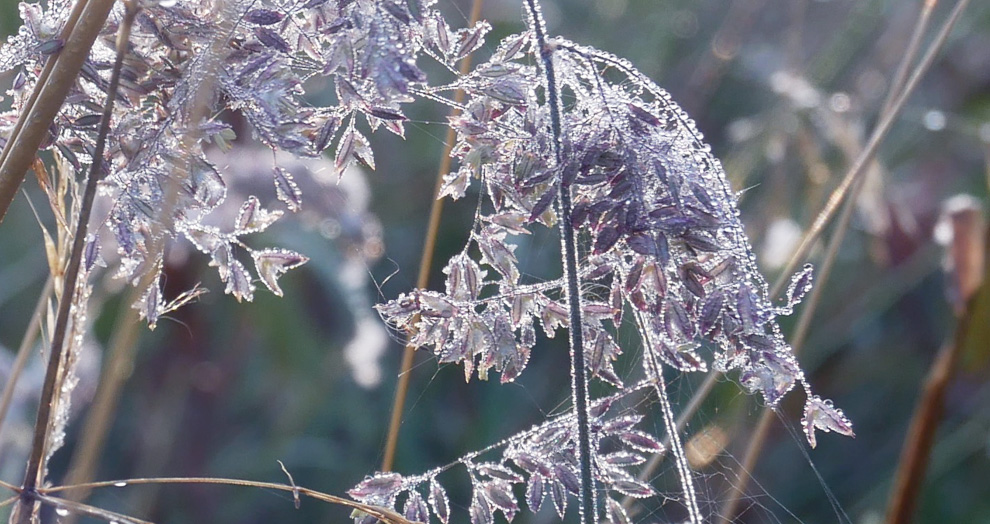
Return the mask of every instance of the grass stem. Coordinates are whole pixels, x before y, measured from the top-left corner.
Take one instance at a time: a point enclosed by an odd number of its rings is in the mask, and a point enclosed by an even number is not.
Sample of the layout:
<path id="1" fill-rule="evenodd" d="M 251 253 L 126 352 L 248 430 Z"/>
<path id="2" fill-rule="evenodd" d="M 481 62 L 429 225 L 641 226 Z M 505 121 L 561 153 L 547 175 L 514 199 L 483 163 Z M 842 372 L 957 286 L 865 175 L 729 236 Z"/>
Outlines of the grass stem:
<path id="1" fill-rule="evenodd" d="M 456 137 L 454 128 L 448 127 L 444 143 L 444 149 L 437 175 L 426 233 L 424 241 L 416 287 L 420 289 L 427 288 L 438 235 L 444 200 L 439 197 L 443 184 L 443 177 L 449 172 L 451 164 L 451 153 Z M 407 344 L 404 349 L 396 391 L 393 403 L 381 471 L 390 471 L 393 467 L 405 403 L 407 397 L 416 348 Z M 470 25 L 477 23 L 480 18 L 483 0 L 473 0 L 470 18 Z M 460 112 L 456 107 L 461 105 L 465 96 L 463 90 L 457 89 L 454 95 L 455 108 L 452 112 L 452 116 L 457 116 Z M 462 59 L 459 68 L 460 75 L 466 75 L 471 69 L 471 54 Z"/>
<path id="2" fill-rule="evenodd" d="M 588 407 L 589 403 L 588 388 L 583 339 L 583 320 L 578 269 L 575 232 L 572 223 L 572 206 L 570 188 L 561 181 L 558 186 L 559 223 L 562 247 L 563 265 L 563 275 L 566 282 L 566 293 L 569 323 L 568 327 L 571 362 L 572 400 L 577 418 L 578 440 L 578 457 L 580 468 L 581 491 L 580 496 L 580 518 L 582 523 L 597 523 L 598 519 L 595 485 L 592 464 Z M 547 39 L 545 23 L 535 0 L 526 0 L 526 8 L 530 17 L 541 59 L 545 83 L 546 99 L 551 119 L 552 140 L 556 169 L 560 170 L 563 165 L 562 103 L 559 97 L 553 61 L 553 49 Z"/>

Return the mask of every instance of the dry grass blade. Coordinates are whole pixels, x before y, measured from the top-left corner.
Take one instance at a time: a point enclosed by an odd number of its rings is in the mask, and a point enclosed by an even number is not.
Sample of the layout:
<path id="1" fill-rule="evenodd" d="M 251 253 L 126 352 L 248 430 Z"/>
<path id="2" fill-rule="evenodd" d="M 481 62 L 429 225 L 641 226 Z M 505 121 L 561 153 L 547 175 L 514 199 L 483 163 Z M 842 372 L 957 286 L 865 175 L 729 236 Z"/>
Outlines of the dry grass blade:
<path id="1" fill-rule="evenodd" d="M 443 178 L 451 168 L 451 151 L 456 138 L 454 128 L 448 128 L 444 141 L 445 145 L 436 181 L 417 279 L 416 288 L 427 289 L 429 282 L 429 276 L 432 266 L 432 260 L 435 249 L 443 206 L 443 199 L 439 198 L 444 183 Z M 408 345 L 404 349 L 397 386 L 392 408 L 382 467 L 382 471 L 389 471 L 393 466 L 405 401 L 408 391 L 416 348 Z M 483 0 L 473 0 L 469 24 L 474 25 L 480 18 Z M 469 54 L 460 61 L 460 75 L 466 75 L 471 69 L 471 55 Z M 464 96 L 463 90 L 458 89 L 454 96 L 454 104 L 459 107 L 462 103 Z M 461 112 L 455 108 L 451 116 L 455 117 Z"/>
<path id="2" fill-rule="evenodd" d="M 42 76 L 36 95 L 32 95 L 31 101 L 20 117 L 18 126 L 8 142 L 0 159 L 0 222 L 2 220 L 35 157 L 39 146 L 48 130 L 50 124 L 60 109 L 108 16 L 115 0 L 79 1 L 81 11 L 75 24 L 66 25 L 72 30 L 65 40 L 65 45 L 55 60 L 47 77 Z"/>

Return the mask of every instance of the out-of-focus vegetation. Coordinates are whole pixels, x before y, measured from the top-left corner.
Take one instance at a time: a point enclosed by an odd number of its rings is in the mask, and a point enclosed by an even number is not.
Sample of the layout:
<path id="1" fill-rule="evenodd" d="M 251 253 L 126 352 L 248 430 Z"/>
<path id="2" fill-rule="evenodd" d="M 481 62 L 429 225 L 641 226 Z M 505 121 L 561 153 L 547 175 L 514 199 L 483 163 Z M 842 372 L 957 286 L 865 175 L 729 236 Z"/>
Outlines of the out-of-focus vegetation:
<path id="1" fill-rule="evenodd" d="M 259 292 L 254 303 L 242 304 L 227 296 L 203 257 L 176 249 L 168 256 L 166 294 L 181 292 L 198 282 L 215 291 L 161 320 L 155 332 L 141 330 L 137 353 L 96 477 L 100 479 L 164 476 L 215 476 L 284 481 L 276 460 L 282 460 L 297 484 L 340 495 L 379 465 L 401 351 L 397 334 L 379 360 L 369 356 L 358 380 L 344 351 L 371 351 L 382 333 L 366 324 L 369 306 L 413 287 L 441 148 L 445 115 L 423 104 L 404 140 L 378 133 L 373 141 L 379 168 L 362 176 L 370 194 L 367 210 L 351 199 L 337 215 L 315 204 L 313 214 L 281 222 L 264 234 L 310 257 L 310 263 L 283 278 L 284 299 Z M 879 522 L 884 513 L 905 432 L 927 368 L 955 325 L 933 230 L 945 199 L 964 192 L 987 204 L 990 161 L 990 5 L 972 4 L 881 148 L 813 320 L 800 358 L 818 392 L 835 400 L 856 424 L 856 440 L 824 436 L 812 452 L 775 422 L 739 522 L 830 522 L 838 519 L 805 453 L 852 522 Z M 920 1 L 774 1 L 574 0 L 543 3 L 551 31 L 626 57 L 665 88 L 697 121 L 742 197 L 742 216 L 765 271 L 773 278 L 865 142 L 917 19 Z M 538 422 L 569 400 L 566 348 L 556 340 L 541 342 L 527 371 L 515 385 L 464 383 L 462 370 L 422 356 L 414 369 L 395 469 L 412 472 L 432 468 Z M 947 404 L 919 506 L 918 522 L 982 522 L 990 519 L 990 388 L 986 358 L 968 358 L 948 391 Z M 158 522 L 312 522 L 347 519 L 345 511 L 306 500 L 296 512 L 289 494 L 205 486 L 164 486 L 96 491 L 90 503 Z M 30 179 L 0 229 L 0 379 L 5 377 L 48 271 L 40 231 L 29 201 L 43 211 L 43 195 Z M 730 472 L 737 466 L 760 408 L 726 379 L 687 428 L 689 437 L 703 430 L 724 436 L 725 447 L 712 461 Z M 108 280 L 94 294 L 91 368 L 83 372 L 69 444 L 54 458 L 54 475 L 64 475 L 97 382 L 98 364 L 128 294 Z M 21 476 L 44 366 L 35 361 L 28 367 L 0 441 L 0 479 Z M 444 261 L 462 247 L 475 209 L 469 197 L 446 207 L 435 261 Z M 535 237 L 518 253 L 522 266 L 535 275 L 556 274 L 558 242 L 552 233 Z M 521 8 L 515 0 L 485 0 L 484 14 L 502 34 L 519 29 Z M 721 506 L 737 480 L 702 464 L 698 467 L 705 503 Z M 16 2 L 0 0 L 0 32 L 16 31 Z M 383 246 L 341 241 L 351 230 L 376 235 L 379 222 Z M 799 400 L 793 399 L 781 411 L 784 424 L 797 425 Z M 445 11 L 467 13 L 466 1 L 439 0 Z M 682 377 L 676 385 L 687 400 L 698 384 Z M 952 6 L 940 1 L 932 18 L 939 22 Z M 530 521 L 552 521 L 553 513 L 545 511 Z M 431 286 L 443 282 L 436 262 Z M 972 350 L 990 352 L 990 339 Z"/>

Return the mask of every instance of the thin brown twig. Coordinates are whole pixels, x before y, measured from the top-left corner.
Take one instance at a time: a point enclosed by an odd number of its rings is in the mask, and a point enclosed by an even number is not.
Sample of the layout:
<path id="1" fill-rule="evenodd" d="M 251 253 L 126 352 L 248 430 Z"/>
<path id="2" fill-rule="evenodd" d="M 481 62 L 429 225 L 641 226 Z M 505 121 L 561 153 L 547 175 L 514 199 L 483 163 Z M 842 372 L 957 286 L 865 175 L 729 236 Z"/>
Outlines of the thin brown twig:
<path id="1" fill-rule="evenodd" d="M 36 88 L 38 95 L 32 95 L 33 103 L 21 114 L 19 131 L 7 142 L 0 159 L 0 218 L 1 223 L 36 154 L 39 146 L 48 132 L 49 127 L 62 105 L 108 16 L 115 0 L 90 0 L 81 7 L 78 16 L 47 76 Z"/>
<path id="2" fill-rule="evenodd" d="M 0 480 L 0 487 L 1 487 L 17 492 L 21 491 L 19 487 L 9 483 L 2 480 Z"/>
<path id="3" fill-rule="evenodd" d="M 47 369 L 36 420 L 30 456 L 25 474 L 18 522 L 27 523 L 31 518 L 35 501 L 31 498 L 41 480 L 47 445 L 49 423 L 54 414 L 54 409 L 58 399 L 58 380 L 62 375 L 63 351 L 71 309 L 77 286 L 86 239 L 86 235 L 102 167 L 102 160 L 125 53 L 130 34 L 130 30 L 138 9 L 135 3 L 128 2 L 125 16 L 120 26 L 117 41 L 117 54 L 107 93 L 107 97 L 93 154 L 91 167 L 80 207 L 69 259 L 63 278 L 63 288 L 59 303 Z"/>
<path id="4" fill-rule="evenodd" d="M 86 504 L 62 498 L 54 497 L 39 493 L 33 496 L 37 501 L 50 506 L 54 508 L 58 511 L 70 512 L 76 515 L 80 514 L 94 517 L 112 523 L 116 522 L 126 524 L 154 524 L 149 521 L 132 517 Z"/>
<path id="5" fill-rule="evenodd" d="M 40 295 L 27 328 L 23 336 L 14 362 L 0 398 L 0 435 L 2 435 L 3 425 L 14 394 L 15 387 L 25 366 L 32 347 L 33 347 L 40 329 L 42 316 L 53 289 L 53 278 L 49 276 Z"/>
<path id="6" fill-rule="evenodd" d="M 222 485 L 257 488 L 297 493 L 321 501 L 348 507 L 362 511 L 385 522 L 393 524 L 414 524 L 403 516 L 389 509 L 362 503 L 296 485 L 215 477 L 163 477 L 159 478 L 140 478 L 93 482 L 81 484 L 60 486 L 49 488 L 39 488 L 38 492 L 45 495 L 68 490 L 105 488 L 109 487 L 120 488 L 133 485 L 171 485 L 194 484 Z"/>
<path id="7" fill-rule="evenodd" d="M 428 286 L 444 200 L 440 196 L 443 185 L 443 177 L 450 171 L 451 161 L 450 155 L 456 136 L 452 127 L 448 127 L 445 139 L 445 146 L 437 176 L 418 274 L 416 287 L 422 289 Z M 407 344 L 404 349 L 396 391 L 393 403 L 381 471 L 389 471 L 393 467 L 405 402 L 407 396 L 416 347 Z M 475 24 L 480 18 L 483 0 L 473 0 L 469 24 Z M 461 75 L 466 75 L 471 69 L 471 55 L 467 55 L 461 62 L 459 70 Z M 455 106 L 460 106 L 464 97 L 464 91 L 459 89 L 454 94 Z M 451 116 L 457 116 L 460 111 L 455 107 Z"/>
<path id="8" fill-rule="evenodd" d="M 895 487 L 889 504 L 886 522 L 890 524 L 906 524 L 911 522 L 937 429 L 943 411 L 945 393 L 956 368 L 962 346 L 962 340 L 958 337 L 965 333 L 971 320 L 971 315 L 967 314 L 958 319 L 955 335 L 952 340 L 941 348 L 926 377 L 922 395 L 915 410 L 899 461 L 899 467 L 895 477 Z"/>

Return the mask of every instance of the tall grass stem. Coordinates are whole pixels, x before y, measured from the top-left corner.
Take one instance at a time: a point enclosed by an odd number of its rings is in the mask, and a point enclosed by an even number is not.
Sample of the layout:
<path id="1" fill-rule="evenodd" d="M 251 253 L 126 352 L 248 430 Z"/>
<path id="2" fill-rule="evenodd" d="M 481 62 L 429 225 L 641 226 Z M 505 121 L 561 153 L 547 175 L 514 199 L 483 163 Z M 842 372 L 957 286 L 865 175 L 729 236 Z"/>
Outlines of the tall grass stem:
<path id="1" fill-rule="evenodd" d="M 445 138 L 443 152 L 437 175 L 424 242 L 416 285 L 420 289 L 427 289 L 438 235 L 444 200 L 439 197 L 444 183 L 443 178 L 450 170 L 451 162 L 451 153 L 456 136 L 454 129 L 448 126 Z M 393 467 L 405 403 L 407 397 L 416 348 L 407 344 L 404 349 L 390 420 L 381 471 L 390 471 Z M 474 25 L 480 18 L 483 0 L 473 0 L 470 16 L 470 24 Z M 461 112 L 457 107 L 461 105 L 465 96 L 463 90 L 457 89 L 454 95 L 454 108 L 450 114 L 455 117 Z M 459 68 L 460 75 L 466 75 L 471 69 L 471 54 L 462 59 Z"/>

